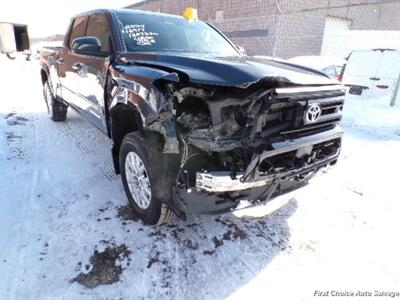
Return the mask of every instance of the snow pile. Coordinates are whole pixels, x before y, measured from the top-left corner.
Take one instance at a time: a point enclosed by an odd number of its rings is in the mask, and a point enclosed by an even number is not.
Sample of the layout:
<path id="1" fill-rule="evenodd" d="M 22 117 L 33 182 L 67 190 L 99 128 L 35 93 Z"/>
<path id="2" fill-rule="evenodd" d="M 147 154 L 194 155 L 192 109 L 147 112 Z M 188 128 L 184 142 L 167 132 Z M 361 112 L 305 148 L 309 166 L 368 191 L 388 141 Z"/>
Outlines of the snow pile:
<path id="1" fill-rule="evenodd" d="M 383 97 L 375 99 L 369 99 L 348 95 L 346 98 L 344 109 L 343 126 L 348 128 L 352 128 L 362 130 L 366 132 L 380 136 L 384 135 L 388 136 L 399 133 L 400 129 L 400 107 L 399 103 L 393 107 L 390 106 L 390 97 Z"/>

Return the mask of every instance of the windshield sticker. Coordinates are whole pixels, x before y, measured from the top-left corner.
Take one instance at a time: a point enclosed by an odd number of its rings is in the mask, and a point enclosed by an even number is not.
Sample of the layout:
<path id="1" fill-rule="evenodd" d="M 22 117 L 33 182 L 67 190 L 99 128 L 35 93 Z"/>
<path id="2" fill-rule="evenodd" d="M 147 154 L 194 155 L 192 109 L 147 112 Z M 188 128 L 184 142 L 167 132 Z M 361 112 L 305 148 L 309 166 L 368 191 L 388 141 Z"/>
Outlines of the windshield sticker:
<path id="1" fill-rule="evenodd" d="M 139 46 L 146 46 L 151 45 L 156 43 L 155 37 L 159 34 L 155 32 L 147 32 L 145 29 L 145 25 L 143 24 L 129 24 L 131 25 L 127 25 L 122 29 L 122 33 L 126 36 L 133 39 Z"/>

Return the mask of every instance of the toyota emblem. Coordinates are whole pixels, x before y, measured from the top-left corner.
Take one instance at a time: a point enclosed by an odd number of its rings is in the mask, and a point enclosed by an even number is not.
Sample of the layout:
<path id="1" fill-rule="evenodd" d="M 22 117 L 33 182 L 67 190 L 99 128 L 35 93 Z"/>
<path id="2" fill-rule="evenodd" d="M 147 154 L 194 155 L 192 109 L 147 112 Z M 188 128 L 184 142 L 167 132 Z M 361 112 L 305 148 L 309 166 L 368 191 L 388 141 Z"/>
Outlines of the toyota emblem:
<path id="1" fill-rule="evenodd" d="M 304 117 L 305 121 L 307 124 L 317 122 L 321 116 L 322 112 L 321 108 L 319 105 L 315 104 L 311 105 L 309 105 L 306 110 L 305 113 Z"/>

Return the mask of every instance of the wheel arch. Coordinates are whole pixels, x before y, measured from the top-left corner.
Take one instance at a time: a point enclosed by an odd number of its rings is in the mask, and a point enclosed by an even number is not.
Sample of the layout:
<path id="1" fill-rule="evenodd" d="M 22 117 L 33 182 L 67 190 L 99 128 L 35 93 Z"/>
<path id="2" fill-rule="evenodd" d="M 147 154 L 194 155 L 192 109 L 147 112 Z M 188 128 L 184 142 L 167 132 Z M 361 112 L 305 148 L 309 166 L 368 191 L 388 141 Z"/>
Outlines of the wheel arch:
<path id="1" fill-rule="evenodd" d="M 165 71 L 161 70 L 144 67 L 138 67 L 121 65 L 121 66 L 110 68 L 107 84 L 106 95 L 106 111 L 109 135 L 113 142 L 112 153 L 115 171 L 118 175 L 120 172 L 118 160 L 120 147 L 123 139 L 128 133 L 136 131 L 151 131 L 163 135 L 163 131 L 160 119 L 161 110 L 168 106 L 168 102 L 158 92 L 157 83 L 164 80 L 179 81 L 177 74 L 171 74 Z"/>
<path id="2" fill-rule="evenodd" d="M 119 103 L 112 107 L 111 107 L 109 112 L 110 116 L 110 136 L 114 143 L 121 143 L 124 136 L 129 133 L 135 131 L 139 130 L 143 128 L 140 114 L 136 107 L 128 102 L 127 104 Z"/>
<path id="3" fill-rule="evenodd" d="M 112 154 L 114 165 L 115 172 L 118 174 L 120 173 L 119 162 L 119 153 L 121 144 L 123 139 L 128 133 L 140 130 L 143 128 L 142 122 L 140 114 L 134 105 L 129 103 L 119 103 L 110 108 L 109 113 L 109 133 L 112 140 L 113 141 Z"/>

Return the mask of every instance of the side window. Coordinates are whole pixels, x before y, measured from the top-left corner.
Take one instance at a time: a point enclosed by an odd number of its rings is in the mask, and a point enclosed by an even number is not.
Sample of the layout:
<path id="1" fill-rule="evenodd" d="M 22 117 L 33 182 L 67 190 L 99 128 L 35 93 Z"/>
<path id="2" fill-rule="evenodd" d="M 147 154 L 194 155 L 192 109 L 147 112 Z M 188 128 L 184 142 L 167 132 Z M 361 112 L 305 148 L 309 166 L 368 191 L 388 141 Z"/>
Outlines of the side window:
<path id="1" fill-rule="evenodd" d="M 91 16 L 90 16 L 87 30 L 86 35 L 87 36 L 92 36 L 96 37 L 100 40 L 101 46 L 101 51 L 106 53 L 110 52 L 110 46 L 111 32 L 110 27 L 105 15 L 101 14 L 95 14 Z"/>
<path id="2" fill-rule="evenodd" d="M 74 20 L 72 28 L 69 39 L 69 44 L 68 42 L 70 49 L 72 46 L 72 44 L 73 40 L 79 37 L 85 36 L 86 25 L 87 21 L 87 17 L 79 17 Z"/>

